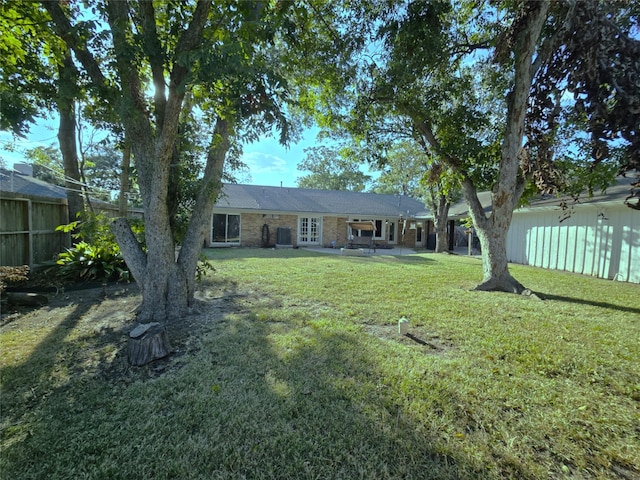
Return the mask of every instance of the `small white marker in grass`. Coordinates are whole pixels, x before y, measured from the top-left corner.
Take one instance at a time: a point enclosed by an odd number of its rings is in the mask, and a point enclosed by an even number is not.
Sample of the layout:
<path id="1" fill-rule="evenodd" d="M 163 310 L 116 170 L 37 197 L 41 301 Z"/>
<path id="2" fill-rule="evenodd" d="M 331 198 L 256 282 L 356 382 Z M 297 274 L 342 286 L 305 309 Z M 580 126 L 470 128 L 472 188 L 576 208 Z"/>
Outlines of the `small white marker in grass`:
<path id="1" fill-rule="evenodd" d="M 409 320 L 405 317 L 401 317 L 398 322 L 398 333 L 402 335 L 406 335 L 408 332 Z"/>

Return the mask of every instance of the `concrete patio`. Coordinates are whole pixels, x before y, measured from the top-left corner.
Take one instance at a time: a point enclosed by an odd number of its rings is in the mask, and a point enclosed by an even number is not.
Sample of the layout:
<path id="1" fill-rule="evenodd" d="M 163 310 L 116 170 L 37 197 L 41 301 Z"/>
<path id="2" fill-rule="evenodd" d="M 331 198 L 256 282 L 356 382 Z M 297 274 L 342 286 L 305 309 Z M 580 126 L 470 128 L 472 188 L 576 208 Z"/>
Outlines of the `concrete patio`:
<path id="1" fill-rule="evenodd" d="M 403 247 L 397 246 L 393 248 L 377 248 L 376 250 L 367 248 L 368 247 L 353 249 L 348 249 L 334 248 L 312 247 L 300 247 L 306 250 L 327 254 L 351 256 L 372 256 L 376 255 L 396 256 L 417 254 L 416 250 L 408 247 Z"/>

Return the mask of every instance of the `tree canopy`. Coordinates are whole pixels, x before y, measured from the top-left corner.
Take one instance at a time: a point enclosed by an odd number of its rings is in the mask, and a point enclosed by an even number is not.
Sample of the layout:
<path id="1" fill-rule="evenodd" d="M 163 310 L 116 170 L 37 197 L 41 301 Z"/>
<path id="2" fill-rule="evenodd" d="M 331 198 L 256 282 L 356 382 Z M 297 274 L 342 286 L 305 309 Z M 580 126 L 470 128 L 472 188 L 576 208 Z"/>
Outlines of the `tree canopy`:
<path id="1" fill-rule="evenodd" d="M 319 146 L 305 149 L 306 156 L 298 165 L 298 170 L 311 172 L 297 179 L 298 187 L 331 190 L 347 190 L 360 192 L 366 190 L 367 186 L 371 181 L 371 176 L 366 174 L 360 169 L 361 163 L 350 157 L 348 148 Z"/>
<path id="2" fill-rule="evenodd" d="M 192 305 L 196 265 L 205 230 L 227 164 L 237 159 L 240 143 L 253 140 L 275 128 L 285 143 L 290 135 L 290 118 L 284 106 L 290 93 L 283 71 L 292 52 L 287 49 L 287 21 L 296 7 L 288 2 L 273 3 L 234 1 L 157 2 L 142 0 L 138 2 L 107 1 L 78 4 L 59 1 L 42 2 L 20 12 L 25 25 L 36 21 L 44 24 L 52 34 L 44 39 L 29 38 L 24 43 L 38 55 L 41 48 L 65 47 L 71 53 L 70 60 L 91 101 L 92 109 L 84 116 L 117 132 L 125 146 L 130 146 L 145 214 L 145 250 L 139 244 L 125 220 L 115 221 L 114 230 L 126 261 L 142 290 L 141 321 L 160 320 L 177 317 Z M 30 103 L 23 103 L 23 117 L 10 120 L 18 133 L 31 118 Z M 32 72 L 23 65 L 14 72 L 16 81 L 23 84 Z M 181 244 L 180 255 L 175 254 L 176 238 Z M 14 57 L 27 56 L 16 47 Z M 186 213 L 180 221 L 179 212 Z"/>

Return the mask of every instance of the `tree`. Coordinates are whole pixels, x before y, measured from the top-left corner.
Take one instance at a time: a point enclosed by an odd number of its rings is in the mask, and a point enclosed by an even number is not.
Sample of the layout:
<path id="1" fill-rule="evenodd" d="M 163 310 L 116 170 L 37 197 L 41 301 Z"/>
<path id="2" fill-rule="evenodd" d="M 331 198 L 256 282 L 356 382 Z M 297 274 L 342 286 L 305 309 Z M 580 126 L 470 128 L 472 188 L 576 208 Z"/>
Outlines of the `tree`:
<path id="1" fill-rule="evenodd" d="M 17 136 L 23 136 L 28 132 L 30 124 L 45 110 L 49 109 L 56 90 L 48 66 L 42 60 L 44 56 L 42 43 L 33 41 L 39 37 L 39 27 L 44 21 L 44 15 L 33 2 L 0 2 L 0 53 L 0 129 L 10 131 Z"/>
<path id="2" fill-rule="evenodd" d="M 373 167 L 382 173 L 376 180 L 371 190 L 377 193 L 385 193 L 406 195 L 415 198 L 419 198 L 423 196 L 423 192 L 421 190 L 420 181 L 428 169 L 428 159 L 415 143 L 408 140 L 402 140 L 390 146 L 390 147 L 379 161 L 379 165 Z"/>
<path id="3" fill-rule="evenodd" d="M 527 2 L 515 11 L 504 10 L 509 22 L 502 28 L 485 30 L 484 42 L 493 45 L 491 63 L 481 62 L 478 71 L 495 66 L 510 68 L 510 75 L 493 84 L 501 87 L 505 81 L 508 89 L 505 105 L 506 115 L 500 134 L 493 142 L 486 142 L 481 152 L 490 159 L 493 155 L 491 149 L 499 146 L 494 162 L 485 163 L 476 159 L 471 164 L 459 154 L 460 150 L 451 147 L 451 131 L 442 132 L 442 122 L 422 113 L 413 113 L 421 135 L 460 177 L 465 198 L 469 204 L 471 216 L 483 249 L 483 264 L 484 278 L 478 289 L 523 292 L 525 288 L 509 274 L 506 253 L 506 237 L 513 212 L 527 186 L 535 176 L 540 180 L 553 162 L 553 147 L 559 145 L 554 137 L 556 125 L 552 121 L 562 109 L 571 110 L 570 106 L 562 105 L 563 92 L 579 93 L 571 85 L 571 77 L 584 68 L 574 61 L 564 84 L 544 74 L 549 68 L 542 68 L 555 56 L 564 57 L 569 51 L 571 56 L 583 58 L 585 54 L 597 58 L 602 54 L 584 48 L 580 40 L 583 36 L 585 18 L 597 22 L 602 12 L 597 13 L 590 8 L 595 2 L 584 2 L 550 5 L 544 2 Z M 489 215 L 485 214 L 477 196 L 479 182 L 473 170 L 483 163 L 495 171 L 491 177 L 492 211 Z M 525 129 L 538 121 L 542 125 L 546 120 L 547 125 L 543 133 L 536 136 L 528 129 L 529 135 L 524 137 Z M 610 87 L 603 83 L 584 96 L 591 98 L 599 96 Z M 455 130 L 459 136 L 474 118 L 466 109 L 467 119 Z M 448 40 L 450 59 L 464 46 Z M 532 108 L 531 96 L 536 90 L 545 92 Z M 611 127 L 610 133 L 625 131 L 621 123 Z M 543 189 L 551 187 L 549 182 L 538 181 L 537 187 Z M 417 27 L 406 24 L 408 36 Z M 455 105 L 451 117 L 456 120 Z M 593 117 L 587 113 L 588 123 Z M 583 16 L 574 9 L 582 10 Z M 598 145 L 594 138 L 592 145 Z"/>
<path id="4" fill-rule="evenodd" d="M 332 33 L 357 46 L 349 51 L 352 60 L 342 69 L 351 86 L 345 86 L 345 80 L 312 86 L 309 98 L 336 97 L 342 100 L 332 110 L 324 100 L 324 119 L 351 117 L 351 123 L 364 130 L 389 113 L 409 119 L 419 138 L 457 178 L 468 205 L 483 250 L 483 280 L 477 289 L 522 292 L 526 290 L 509 272 L 506 253 L 506 238 L 513 212 L 526 188 L 532 184 L 541 189 L 567 188 L 574 180 L 576 169 L 562 171 L 568 163 L 558 161 L 559 118 L 575 126 L 585 125 L 592 136 L 586 144 L 592 145 L 596 167 L 607 154 L 602 145 L 613 140 L 630 146 L 623 167 L 637 165 L 637 89 L 627 80 L 623 81 L 624 71 L 639 75 L 638 44 L 631 33 L 639 7 L 595 1 L 561 2 L 536 1 L 484 3 L 470 2 L 407 1 L 400 4 L 355 2 L 349 14 L 335 14 L 335 18 L 352 20 L 332 29 Z M 478 191 L 486 186 L 491 188 L 492 212 L 486 215 L 478 199 Z M 585 169 L 589 182 L 594 182 L 598 168 Z M 331 79 L 336 68 L 333 61 L 327 68 Z M 366 45 L 367 35 L 375 41 Z M 552 185 L 552 178 L 563 180 Z M 347 112 L 346 103 L 354 105 Z"/>
<path id="5" fill-rule="evenodd" d="M 215 3 L 202 0 L 195 3 L 172 2 L 160 3 L 143 0 L 139 2 L 108 1 L 103 4 L 88 2 L 91 20 L 64 9 L 61 2 L 43 2 L 56 33 L 73 52 L 80 68 L 89 81 L 88 87 L 96 98 L 114 108 L 118 115 L 134 157 L 145 216 L 146 251 L 142 249 L 125 219 L 117 219 L 113 228 L 127 264 L 143 294 L 138 320 L 145 322 L 178 319 L 194 305 L 195 271 L 208 220 L 220 189 L 225 160 L 239 135 L 251 139 L 275 126 L 281 131 L 283 142 L 287 137 L 287 120 L 279 107 L 286 94 L 286 84 L 278 71 L 280 67 L 273 41 L 285 5 L 230 1 Z M 200 116 L 201 134 L 209 137 L 204 168 L 190 218 L 177 255 L 171 215 L 176 193 L 174 182 L 181 160 L 178 144 L 181 120 L 186 113 L 198 110 Z M 145 93 L 151 88 L 154 93 L 150 99 Z"/>
<path id="6" fill-rule="evenodd" d="M 84 203 L 81 193 L 77 187 L 81 179 L 79 164 L 79 159 L 76 138 L 77 128 L 75 103 L 79 95 L 78 74 L 72 59 L 70 50 L 62 44 L 61 60 L 58 65 L 58 85 L 56 101 L 59 117 L 58 139 L 63 161 L 70 223 L 75 221 L 84 210 Z"/>
<path id="7" fill-rule="evenodd" d="M 454 178 L 447 169 L 432 153 L 427 145 L 419 145 L 413 140 L 402 140 L 391 146 L 384 157 L 378 161 L 383 171 L 372 190 L 381 193 L 397 193 L 415 198 L 421 198 L 432 213 L 432 219 L 436 236 L 435 253 L 441 253 L 448 249 L 447 228 L 448 213 L 451 203 L 459 198 L 459 191 L 455 185 Z"/>
<path id="8" fill-rule="evenodd" d="M 0 117 L 5 117 L 6 121 L 0 121 L 0 128 L 12 130 L 14 134 L 20 136 L 27 132 L 30 124 L 34 122 L 36 117 L 56 106 L 59 119 L 58 139 L 62 156 L 70 222 L 75 221 L 78 214 L 84 210 L 82 195 L 77 187 L 80 181 L 76 135 L 75 103 L 81 89 L 69 49 L 60 40 L 55 37 L 47 25 L 47 14 L 34 2 L 10 2 L 0 5 L 0 22 L 3 26 L 3 38 L 0 47 L 6 54 L 0 62 L 2 77 L 0 88 L 3 97 L 0 102 Z"/>
<path id="9" fill-rule="evenodd" d="M 513 43 L 513 64 L 507 101 L 505 128 L 502 134 L 500 160 L 490 149 L 493 143 L 485 143 L 479 134 L 487 124 L 487 115 L 473 86 L 474 74 L 457 59 L 455 40 L 448 37 L 447 23 L 455 21 L 455 13 L 444 3 L 425 4 L 413 2 L 408 5 L 406 16 L 388 28 L 385 39 L 389 54 L 379 78 L 372 83 L 374 96 L 391 99 L 397 112 L 410 118 L 423 143 L 431 148 L 443 162 L 459 176 L 463 193 L 470 206 L 471 215 L 483 248 L 483 283 L 476 288 L 521 291 L 525 288 L 510 276 L 506 255 L 506 235 L 513 212 L 525 183 L 518 176 L 518 155 L 521 144 L 528 93 L 531 87 L 531 63 L 549 5 L 542 2 L 527 5 L 517 26 L 508 32 Z M 482 165 L 495 169 L 493 191 L 493 212 L 487 218 L 478 199 L 476 185 L 486 173 Z M 412 54 L 417 38 L 423 39 L 425 46 Z M 398 90 L 395 94 L 390 95 L 392 89 Z"/>
<path id="10" fill-rule="evenodd" d="M 359 164 L 348 158 L 346 150 L 335 147 L 318 146 L 305 149 L 306 156 L 298 165 L 298 170 L 312 172 L 297 179 L 298 187 L 329 190 L 347 190 L 360 192 L 365 190 L 367 185 L 370 181 L 371 177 L 360 170 Z"/>

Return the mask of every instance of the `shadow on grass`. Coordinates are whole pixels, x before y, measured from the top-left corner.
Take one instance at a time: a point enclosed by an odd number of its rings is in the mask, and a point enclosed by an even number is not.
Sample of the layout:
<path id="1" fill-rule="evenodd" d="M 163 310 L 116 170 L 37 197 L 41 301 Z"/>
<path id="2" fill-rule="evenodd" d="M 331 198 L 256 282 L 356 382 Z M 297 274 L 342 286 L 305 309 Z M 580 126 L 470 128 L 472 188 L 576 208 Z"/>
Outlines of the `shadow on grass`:
<path id="1" fill-rule="evenodd" d="M 35 400 L 39 394 L 45 394 L 38 390 L 48 391 L 54 383 L 54 370 L 59 367 L 58 362 L 59 358 L 64 356 L 65 339 L 76 326 L 82 317 L 93 306 L 86 302 L 77 305 L 72 312 L 68 314 L 66 318 L 35 347 L 32 352 L 25 360 L 14 366 L 5 366 L 0 369 L 0 377 L 2 381 L 2 392 L 21 387 L 30 390 L 31 395 L 25 395 L 31 400 Z M 7 412 L 8 404 L 4 402 L 3 417 Z M 5 392 L 4 398 L 5 402 L 9 399 Z M 26 344 L 24 348 L 30 348 Z"/>
<path id="2" fill-rule="evenodd" d="M 27 413 L 32 414 L 51 398 L 55 398 L 59 391 L 64 390 L 77 380 L 78 372 L 82 370 L 81 359 L 97 345 L 116 344 L 122 333 L 108 326 L 86 325 L 82 334 L 74 334 L 74 330 L 89 312 L 101 304 L 105 299 L 105 288 L 96 288 L 77 293 L 76 299 L 68 300 L 71 304 L 77 302 L 71 311 L 33 348 L 26 342 L 24 348 L 31 351 L 24 359 L 16 361 L 14 365 L 5 365 L 0 368 L 2 415 L 0 415 L 4 431 L 1 436 L 3 444 L 10 440 L 6 426 L 19 424 L 21 417 Z M 57 299 L 50 305 L 28 313 L 28 318 L 37 318 L 36 325 L 20 325 L 21 318 L 14 320 L 16 329 L 35 330 L 50 321 L 54 321 L 61 310 L 68 306 L 65 301 Z M 124 298 L 132 294 L 132 289 L 123 289 L 124 295 L 118 294 L 118 298 Z M 96 324 L 105 323 L 109 319 L 95 318 Z M 104 362 L 105 358 L 100 358 L 99 363 Z M 68 340 L 73 333 L 75 338 Z"/>
<path id="3" fill-rule="evenodd" d="M 304 248 L 295 248 L 283 249 L 236 247 L 238 248 L 207 248 L 202 251 L 209 261 L 234 259 L 232 260 L 237 261 L 260 259 L 285 259 L 308 258 L 329 259 L 347 262 L 374 262 L 391 263 L 414 264 L 437 263 L 437 260 L 419 255 L 387 255 L 383 254 L 373 255 L 353 256 L 336 254 L 332 252 L 326 252 L 316 251 Z M 332 249 L 327 248 L 328 251 Z"/>
<path id="4" fill-rule="evenodd" d="M 159 368 L 166 373 L 129 383 L 109 383 L 90 375 L 74 378 L 66 388 L 55 388 L 30 406 L 12 406 L 11 424 L 26 423 L 29 432 L 9 442 L 3 434 L 3 467 L 6 478 L 267 478 L 290 479 L 318 478 L 457 479 L 498 478 L 461 448 L 442 439 L 447 420 L 438 417 L 455 404 L 463 417 L 466 403 L 450 382 L 438 381 L 417 390 L 403 391 L 402 359 L 387 358 L 379 363 L 380 345 L 355 327 L 319 321 L 292 307 L 283 313 L 281 301 L 253 292 L 240 292 L 234 284 L 219 282 L 204 305 L 208 312 L 172 326 L 171 339 L 186 353 L 136 370 L 142 372 L 180 361 L 180 369 Z M 87 309 L 78 307 L 38 345 L 37 351 L 10 375 L 15 379 L 9 388 L 28 388 L 32 380 L 51 375 L 60 363 L 61 346 Z M 440 427 L 424 422 L 411 411 L 414 403 L 420 401 Z M 531 474 L 518 465 L 505 467 L 505 478 L 532 478 Z"/>
<path id="5" fill-rule="evenodd" d="M 544 300 L 551 300 L 582 305 L 587 305 L 602 308 L 614 310 L 631 313 L 640 314 L 640 308 L 628 306 L 618 305 L 610 303 L 577 298 L 539 292 L 534 293 Z"/>

